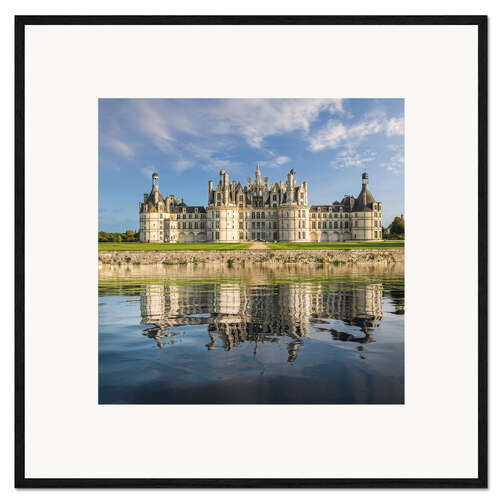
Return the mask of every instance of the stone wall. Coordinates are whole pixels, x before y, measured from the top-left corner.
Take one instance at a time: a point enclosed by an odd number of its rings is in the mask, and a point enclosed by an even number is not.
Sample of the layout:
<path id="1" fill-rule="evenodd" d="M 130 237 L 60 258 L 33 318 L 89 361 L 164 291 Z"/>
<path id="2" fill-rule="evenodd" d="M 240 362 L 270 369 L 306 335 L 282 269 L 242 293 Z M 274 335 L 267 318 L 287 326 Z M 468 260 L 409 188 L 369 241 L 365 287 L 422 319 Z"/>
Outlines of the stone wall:
<path id="1" fill-rule="evenodd" d="M 133 264 L 137 265 L 162 264 L 168 265 L 185 264 L 225 264 L 230 265 L 246 263 L 250 264 L 254 263 L 275 265 L 284 264 L 308 264 L 329 263 L 337 265 L 342 264 L 404 264 L 404 250 L 398 249 L 377 250 L 363 249 L 355 250 L 238 250 L 222 251 L 216 250 L 198 251 L 99 251 L 99 264 Z"/>

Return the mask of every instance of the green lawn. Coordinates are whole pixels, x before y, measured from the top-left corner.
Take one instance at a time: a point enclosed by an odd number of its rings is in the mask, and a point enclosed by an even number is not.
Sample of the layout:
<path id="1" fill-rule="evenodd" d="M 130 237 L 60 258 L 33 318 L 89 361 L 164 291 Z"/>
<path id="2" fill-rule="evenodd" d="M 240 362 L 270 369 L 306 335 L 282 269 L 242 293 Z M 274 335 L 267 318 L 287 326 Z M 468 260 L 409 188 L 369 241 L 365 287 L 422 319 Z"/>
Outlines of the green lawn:
<path id="1" fill-rule="evenodd" d="M 266 243 L 269 248 L 275 250 L 305 250 L 314 249 L 318 250 L 325 249 L 342 249 L 346 250 L 353 249 L 404 249 L 404 241 L 387 241 L 365 242 L 358 242 L 348 241 L 346 242 L 308 242 L 300 243 L 290 242 Z"/>
<path id="2" fill-rule="evenodd" d="M 99 251 L 189 251 L 194 250 L 198 251 L 209 250 L 240 250 L 248 248 L 251 243 L 168 243 L 143 243 L 133 242 L 111 243 L 106 242 L 104 243 L 98 243 Z"/>

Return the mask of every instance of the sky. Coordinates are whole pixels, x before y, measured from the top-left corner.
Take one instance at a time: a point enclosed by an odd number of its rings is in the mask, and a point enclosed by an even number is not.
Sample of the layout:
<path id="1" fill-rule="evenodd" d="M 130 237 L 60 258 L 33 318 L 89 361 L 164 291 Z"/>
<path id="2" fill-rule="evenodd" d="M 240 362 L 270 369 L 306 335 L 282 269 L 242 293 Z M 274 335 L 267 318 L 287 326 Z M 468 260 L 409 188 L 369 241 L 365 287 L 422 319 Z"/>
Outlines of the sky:
<path id="1" fill-rule="evenodd" d="M 229 172 L 230 179 L 246 185 L 248 176 L 254 178 L 256 165 L 260 164 L 262 178 L 268 175 L 270 183 L 286 180 L 287 173 L 294 167 L 298 184 L 307 180 L 309 204 L 330 204 L 348 194 L 358 197 L 361 187 L 361 174 L 366 171 L 369 175 L 369 187 L 376 200 L 382 203 L 384 226 L 390 224 L 394 217 L 404 213 L 404 99 L 99 99 L 99 231 L 118 232 L 139 228 L 139 203 L 151 189 L 151 174 L 158 171 L 160 192 L 165 196 L 171 194 L 183 199 L 187 205 L 207 205 L 208 180 L 218 183 L 218 172 L 223 169 Z"/>

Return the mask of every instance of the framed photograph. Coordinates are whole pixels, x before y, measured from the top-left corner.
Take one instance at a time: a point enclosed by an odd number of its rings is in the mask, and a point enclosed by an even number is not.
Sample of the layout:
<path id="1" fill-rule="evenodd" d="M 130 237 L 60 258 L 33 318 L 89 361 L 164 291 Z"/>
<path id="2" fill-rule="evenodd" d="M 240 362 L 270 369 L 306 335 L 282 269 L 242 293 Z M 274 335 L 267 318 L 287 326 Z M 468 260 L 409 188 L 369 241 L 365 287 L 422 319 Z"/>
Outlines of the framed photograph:
<path id="1" fill-rule="evenodd" d="M 487 19 L 483 16 L 292 17 L 184 16 L 18 16 L 16 28 L 16 487 L 415 487 L 486 488 L 487 482 Z"/>

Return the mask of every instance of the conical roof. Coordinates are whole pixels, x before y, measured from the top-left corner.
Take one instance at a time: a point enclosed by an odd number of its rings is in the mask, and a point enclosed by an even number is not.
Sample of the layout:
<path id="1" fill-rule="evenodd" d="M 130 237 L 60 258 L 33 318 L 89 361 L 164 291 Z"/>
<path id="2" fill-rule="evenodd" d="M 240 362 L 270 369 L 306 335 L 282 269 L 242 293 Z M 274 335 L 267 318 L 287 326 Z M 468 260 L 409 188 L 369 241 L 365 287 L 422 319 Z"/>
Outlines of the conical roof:
<path id="1" fill-rule="evenodd" d="M 353 211 L 363 211 L 371 208 L 370 204 L 375 203 L 375 200 L 369 189 L 367 184 L 363 184 L 362 189 L 358 197 L 355 202 L 354 206 Z"/>

